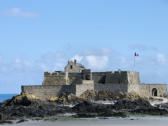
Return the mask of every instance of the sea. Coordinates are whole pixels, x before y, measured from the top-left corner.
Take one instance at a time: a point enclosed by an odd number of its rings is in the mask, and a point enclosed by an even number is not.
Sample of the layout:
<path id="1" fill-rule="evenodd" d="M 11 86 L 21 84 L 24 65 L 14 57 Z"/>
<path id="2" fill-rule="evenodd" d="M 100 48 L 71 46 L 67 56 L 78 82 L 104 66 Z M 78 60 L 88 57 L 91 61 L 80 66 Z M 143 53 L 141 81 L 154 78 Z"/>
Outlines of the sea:
<path id="1" fill-rule="evenodd" d="M 2 102 L 13 97 L 14 96 L 18 94 L 0 94 L 0 102 Z"/>

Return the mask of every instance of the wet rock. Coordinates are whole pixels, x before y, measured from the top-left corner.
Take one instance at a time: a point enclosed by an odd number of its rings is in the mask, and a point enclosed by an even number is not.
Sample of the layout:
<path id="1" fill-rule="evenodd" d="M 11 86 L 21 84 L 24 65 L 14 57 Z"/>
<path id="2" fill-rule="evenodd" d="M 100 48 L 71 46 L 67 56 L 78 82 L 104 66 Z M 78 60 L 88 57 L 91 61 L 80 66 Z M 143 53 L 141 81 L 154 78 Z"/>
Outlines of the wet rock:
<path id="1" fill-rule="evenodd" d="M 91 112 L 95 113 L 102 112 L 108 112 L 110 109 L 110 112 L 112 108 L 113 110 L 113 106 L 111 105 L 105 105 L 99 104 L 91 103 L 87 101 L 85 101 L 83 102 L 78 104 L 72 108 L 72 110 L 78 113 L 82 112 L 80 113 L 85 112 Z"/>
<path id="2" fill-rule="evenodd" d="M 168 111 L 168 103 L 163 103 L 165 104 L 161 104 L 155 105 L 159 108 L 167 109 Z"/>
<path id="3" fill-rule="evenodd" d="M 85 101 L 85 102 L 79 104 L 72 108 L 75 113 L 76 111 L 77 115 L 75 116 L 80 117 L 98 117 L 96 116 L 103 117 L 108 117 L 112 116 L 125 117 L 127 116 L 127 113 L 125 112 L 118 111 L 114 110 L 114 106 L 112 105 L 108 105 L 96 104 Z"/>
<path id="4" fill-rule="evenodd" d="M 134 109 L 132 110 L 142 108 L 143 109 L 147 109 L 152 108 L 154 107 L 150 105 L 152 104 L 148 103 L 150 102 L 145 99 L 139 98 L 140 99 L 132 100 L 118 100 L 118 102 L 114 105 L 116 109 Z"/>
<path id="5" fill-rule="evenodd" d="M 2 124 L 13 124 L 13 122 L 11 121 L 5 120 L 1 120 L 0 122 L 0 126 Z"/>
<path id="6" fill-rule="evenodd" d="M 17 123 L 22 123 L 27 121 L 29 120 L 22 119 L 16 122 Z"/>
<path id="7" fill-rule="evenodd" d="M 124 94 L 119 93 L 121 94 L 120 95 L 116 95 L 122 98 L 118 100 L 116 104 L 112 105 L 97 104 L 89 102 L 86 100 L 77 97 L 73 95 L 71 95 L 67 96 L 63 95 L 58 98 L 54 99 L 54 98 L 50 101 L 42 101 L 30 95 L 26 95 L 16 96 L 9 100 L 5 101 L 4 102 L 0 104 L 0 120 L 22 119 L 25 118 L 42 118 L 52 116 L 56 116 L 59 114 L 72 113 L 76 113 L 76 117 L 109 117 L 113 116 L 118 117 L 124 117 L 128 116 L 128 113 L 142 114 L 146 114 L 155 115 L 153 114 L 161 115 L 165 115 L 168 113 L 166 109 L 159 109 L 159 107 L 155 107 L 151 106 L 148 100 L 135 96 L 130 95 L 129 98 L 125 98 Z M 66 103 L 71 103 L 76 104 L 73 108 L 64 106 L 65 102 Z M 108 92 L 104 93 L 102 98 L 105 96 L 112 96 L 112 94 L 108 94 Z M 168 108 L 168 104 L 164 106 Z M 99 97 L 97 98 L 100 98 L 100 94 Z M 94 96 L 94 91 L 93 94 Z"/>
<path id="8" fill-rule="evenodd" d="M 166 115 L 167 116 L 168 115 L 168 111 L 164 109 L 155 108 L 151 108 L 149 109 L 140 109 L 132 110 L 129 112 L 136 114 L 141 114 L 154 115 Z"/>
<path id="9" fill-rule="evenodd" d="M 3 117 L 1 113 L 0 116 L 0 120 L 3 120 Z"/>
<path id="10" fill-rule="evenodd" d="M 46 116 L 51 116 L 56 115 L 62 113 L 71 112 L 71 109 L 68 107 L 58 105 L 58 104 L 45 101 L 41 101 L 36 99 L 31 99 L 25 96 L 21 96 L 23 97 L 14 97 L 11 99 L 4 102 L 0 104 L 0 119 L 8 120 L 13 119 L 19 119 L 25 117 L 29 118 L 36 117 L 42 117 L 42 118 Z"/>
<path id="11" fill-rule="evenodd" d="M 114 106 L 116 110 L 123 110 L 123 109 L 127 111 L 128 112 L 135 114 L 140 114 L 155 115 L 168 115 L 168 111 L 165 109 L 157 107 L 155 107 L 150 104 L 148 100 L 141 98 L 137 99 L 132 101 L 133 100 L 119 100 Z"/>

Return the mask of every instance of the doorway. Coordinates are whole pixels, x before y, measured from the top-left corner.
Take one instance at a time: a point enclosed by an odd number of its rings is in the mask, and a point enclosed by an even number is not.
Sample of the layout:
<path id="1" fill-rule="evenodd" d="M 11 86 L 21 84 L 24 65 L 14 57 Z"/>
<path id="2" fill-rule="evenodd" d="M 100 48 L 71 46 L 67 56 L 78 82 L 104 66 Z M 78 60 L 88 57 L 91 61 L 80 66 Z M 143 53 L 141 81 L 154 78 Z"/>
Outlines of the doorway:
<path id="1" fill-rule="evenodd" d="M 152 96 L 157 96 L 157 90 L 158 89 L 154 88 L 152 90 Z"/>

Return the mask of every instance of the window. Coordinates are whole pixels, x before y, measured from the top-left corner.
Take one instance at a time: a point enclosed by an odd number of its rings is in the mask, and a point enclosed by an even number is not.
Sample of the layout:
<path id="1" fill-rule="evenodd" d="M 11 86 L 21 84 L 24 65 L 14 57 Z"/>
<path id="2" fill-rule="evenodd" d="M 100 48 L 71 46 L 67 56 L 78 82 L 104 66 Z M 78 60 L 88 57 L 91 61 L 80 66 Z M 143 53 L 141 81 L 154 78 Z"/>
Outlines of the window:
<path id="1" fill-rule="evenodd" d="M 73 67 L 74 66 L 70 65 L 70 69 L 73 69 Z"/>

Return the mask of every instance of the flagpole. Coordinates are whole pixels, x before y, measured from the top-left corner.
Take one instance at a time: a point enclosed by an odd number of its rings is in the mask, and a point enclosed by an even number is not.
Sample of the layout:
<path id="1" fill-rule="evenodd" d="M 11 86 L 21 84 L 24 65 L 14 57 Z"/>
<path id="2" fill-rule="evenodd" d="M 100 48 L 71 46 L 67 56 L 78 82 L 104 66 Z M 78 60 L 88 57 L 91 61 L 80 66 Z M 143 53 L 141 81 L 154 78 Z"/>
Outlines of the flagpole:
<path id="1" fill-rule="evenodd" d="M 135 65 L 136 61 L 136 57 L 140 56 L 138 55 L 140 54 L 135 52 L 134 57 L 134 62 L 133 67 L 133 71 L 135 71 L 135 67 L 136 63 Z"/>
<path id="2" fill-rule="evenodd" d="M 135 71 L 135 54 L 134 56 L 134 62 L 133 67 L 133 71 Z"/>

